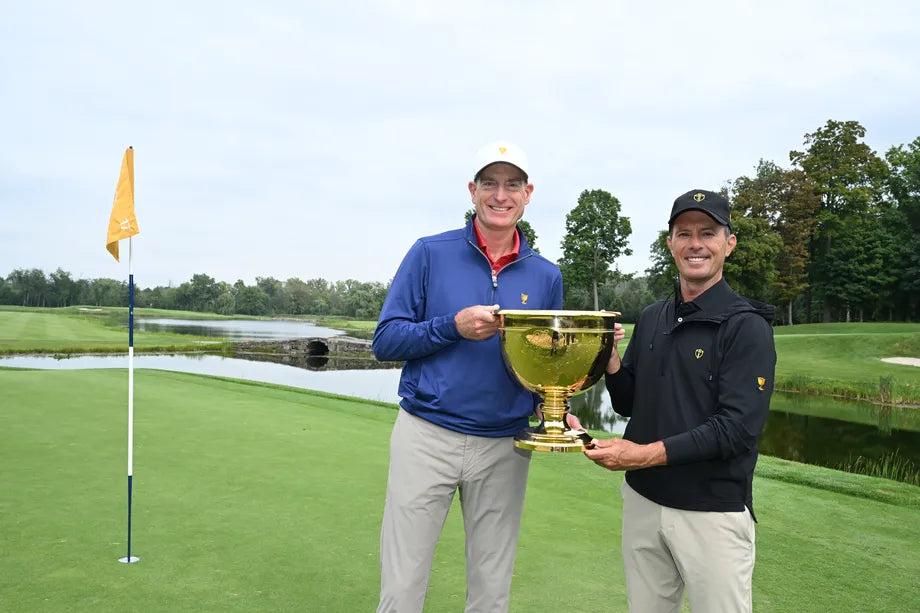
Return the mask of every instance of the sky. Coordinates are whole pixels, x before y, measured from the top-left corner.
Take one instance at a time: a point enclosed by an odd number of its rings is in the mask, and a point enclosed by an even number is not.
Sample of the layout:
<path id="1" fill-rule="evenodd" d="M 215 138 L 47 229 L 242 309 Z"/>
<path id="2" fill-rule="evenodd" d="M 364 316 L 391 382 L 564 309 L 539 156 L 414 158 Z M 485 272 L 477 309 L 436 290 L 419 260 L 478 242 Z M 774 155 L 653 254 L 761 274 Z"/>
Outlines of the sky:
<path id="1" fill-rule="evenodd" d="M 462 226 L 475 154 L 482 144 L 511 139 L 528 153 L 535 190 L 525 216 L 537 234 L 536 247 L 553 262 L 560 258 L 566 218 L 583 190 L 603 189 L 617 198 L 632 226 L 631 255 L 614 263 L 621 272 L 642 274 L 649 265 L 649 250 L 678 195 L 695 188 L 718 190 L 731 180 L 753 173 L 761 158 L 789 168 L 789 150 L 802 150 L 805 136 L 831 121 L 858 121 L 867 129 L 866 142 L 879 154 L 920 137 L 920 3 L 899 1 L 664 1 L 643 3 L 609 0 L 441 2 L 434 0 L 151 2 L 0 2 L 0 277 L 18 268 L 63 269 L 76 278 L 128 279 L 128 241 L 122 241 L 120 264 L 105 251 L 105 234 L 124 149 L 135 148 L 136 214 L 141 233 L 133 238 L 131 266 L 138 287 L 177 286 L 200 272 L 227 283 L 264 277 L 388 282 L 415 239 Z"/>

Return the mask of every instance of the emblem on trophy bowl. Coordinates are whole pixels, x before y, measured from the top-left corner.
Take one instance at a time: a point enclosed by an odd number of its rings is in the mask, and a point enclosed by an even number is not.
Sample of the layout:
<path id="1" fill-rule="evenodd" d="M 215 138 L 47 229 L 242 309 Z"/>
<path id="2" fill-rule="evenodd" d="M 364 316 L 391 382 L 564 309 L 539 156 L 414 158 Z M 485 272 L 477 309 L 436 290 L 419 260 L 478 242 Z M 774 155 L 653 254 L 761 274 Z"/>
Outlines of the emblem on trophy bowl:
<path id="1" fill-rule="evenodd" d="M 566 423 L 570 397 L 591 388 L 604 373 L 613 348 L 614 324 L 620 313 L 612 311 L 510 310 L 501 309 L 497 313 L 500 319 L 499 336 L 504 362 L 517 381 L 525 388 L 540 395 L 543 401 L 543 421 L 537 426 L 527 428 L 515 436 L 514 445 L 526 449 L 551 452 L 579 452 L 592 446 L 592 438 L 586 431 L 570 429 Z"/>

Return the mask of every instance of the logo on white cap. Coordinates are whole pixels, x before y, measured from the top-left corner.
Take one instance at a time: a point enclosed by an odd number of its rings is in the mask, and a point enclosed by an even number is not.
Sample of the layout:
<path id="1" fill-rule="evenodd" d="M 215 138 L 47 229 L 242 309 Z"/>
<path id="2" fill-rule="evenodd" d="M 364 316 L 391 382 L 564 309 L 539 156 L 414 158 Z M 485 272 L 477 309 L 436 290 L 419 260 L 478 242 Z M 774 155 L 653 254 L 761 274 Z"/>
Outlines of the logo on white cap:
<path id="1" fill-rule="evenodd" d="M 514 165 L 526 174 L 529 174 L 529 166 L 526 154 L 516 144 L 506 141 L 496 141 L 481 148 L 477 153 L 476 158 L 474 175 L 479 173 L 482 169 L 491 164 L 498 162 L 508 163 Z"/>

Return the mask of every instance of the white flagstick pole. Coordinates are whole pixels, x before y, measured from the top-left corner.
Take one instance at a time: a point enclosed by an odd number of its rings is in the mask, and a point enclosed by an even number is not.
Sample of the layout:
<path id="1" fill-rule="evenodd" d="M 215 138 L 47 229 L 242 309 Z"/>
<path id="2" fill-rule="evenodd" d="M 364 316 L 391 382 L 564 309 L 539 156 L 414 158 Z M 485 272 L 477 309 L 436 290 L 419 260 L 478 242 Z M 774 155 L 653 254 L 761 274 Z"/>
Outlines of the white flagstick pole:
<path id="1" fill-rule="evenodd" d="M 129 334 L 128 360 L 129 364 L 128 377 L 128 438 L 127 473 L 128 495 L 127 534 L 127 553 L 125 557 L 119 559 L 119 562 L 126 563 L 138 562 L 141 558 L 131 555 L 132 486 L 133 470 L 133 407 L 134 385 L 133 352 L 134 354 L 133 339 L 134 284 L 132 269 L 133 251 L 132 237 L 129 237 L 129 318 L 128 322 Z"/>

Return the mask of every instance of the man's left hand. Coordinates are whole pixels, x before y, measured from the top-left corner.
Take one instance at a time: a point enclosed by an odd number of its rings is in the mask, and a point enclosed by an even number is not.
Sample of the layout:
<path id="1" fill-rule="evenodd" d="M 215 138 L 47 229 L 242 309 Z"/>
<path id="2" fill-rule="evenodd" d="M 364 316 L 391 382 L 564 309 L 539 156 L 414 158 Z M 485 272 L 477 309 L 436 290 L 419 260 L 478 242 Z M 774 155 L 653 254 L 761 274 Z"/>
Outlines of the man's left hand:
<path id="1" fill-rule="evenodd" d="M 666 453 L 664 444 L 660 441 L 647 445 L 642 445 L 620 438 L 613 438 L 609 439 L 594 439 L 594 449 L 589 449 L 584 452 L 585 456 L 599 465 L 610 470 L 631 470 L 666 464 Z"/>

